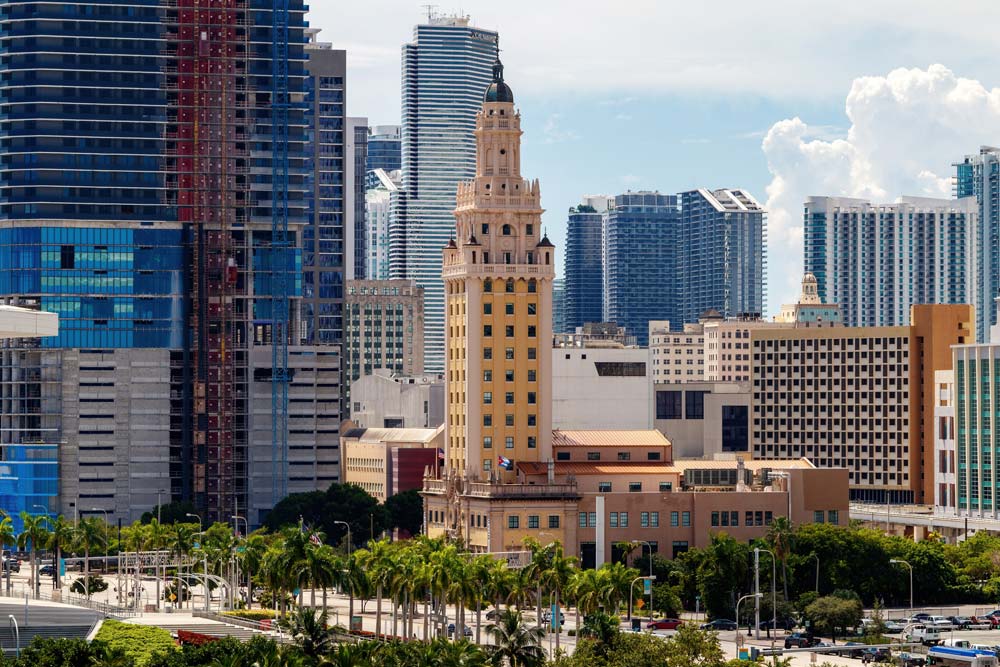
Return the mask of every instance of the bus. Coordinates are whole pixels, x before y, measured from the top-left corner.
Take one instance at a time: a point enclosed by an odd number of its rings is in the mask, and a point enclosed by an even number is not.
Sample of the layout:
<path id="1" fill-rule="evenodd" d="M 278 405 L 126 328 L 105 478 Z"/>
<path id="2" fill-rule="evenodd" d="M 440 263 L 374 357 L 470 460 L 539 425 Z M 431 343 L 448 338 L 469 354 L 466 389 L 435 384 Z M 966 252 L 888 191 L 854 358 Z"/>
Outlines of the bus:
<path id="1" fill-rule="evenodd" d="M 929 649 L 928 654 L 928 664 L 933 665 L 939 665 L 943 667 L 999 667 L 996 653 L 986 650 L 971 648 L 962 648 L 943 646 L 936 646 Z"/>

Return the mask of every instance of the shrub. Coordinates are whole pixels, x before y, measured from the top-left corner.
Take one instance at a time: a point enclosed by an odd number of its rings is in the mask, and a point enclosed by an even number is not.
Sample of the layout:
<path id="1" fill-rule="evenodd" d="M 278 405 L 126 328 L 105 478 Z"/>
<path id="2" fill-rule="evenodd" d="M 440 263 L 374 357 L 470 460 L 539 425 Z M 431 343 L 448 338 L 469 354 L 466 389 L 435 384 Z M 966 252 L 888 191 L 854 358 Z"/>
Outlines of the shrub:
<path id="1" fill-rule="evenodd" d="M 270 609 L 242 609 L 244 610 L 226 611 L 221 615 L 253 621 L 268 620 L 273 620 L 276 616 L 275 612 Z"/>
<path id="2" fill-rule="evenodd" d="M 176 646 L 169 631 L 158 627 L 124 623 L 113 620 L 105 620 L 94 639 L 105 643 L 113 650 L 119 650 L 135 662 L 136 667 L 145 667 L 154 655 L 175 650 Z"/>

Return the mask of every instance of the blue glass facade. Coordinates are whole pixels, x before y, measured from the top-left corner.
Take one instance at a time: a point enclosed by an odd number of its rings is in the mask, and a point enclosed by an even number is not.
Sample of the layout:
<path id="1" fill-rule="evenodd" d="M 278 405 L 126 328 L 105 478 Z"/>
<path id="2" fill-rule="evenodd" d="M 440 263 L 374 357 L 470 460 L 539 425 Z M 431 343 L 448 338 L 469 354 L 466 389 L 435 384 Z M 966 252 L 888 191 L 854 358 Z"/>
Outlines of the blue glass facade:
<path id="1" fill-rule="evenodd" d="M 58 465 L 58 445 L 5 445 L 3 459 L 0 463 L 0 505 L 10 516 L 16 533 L 23 528 L 23 523 L 19 515 L 23 511 L 33 514 L 40 514 L 37 506 L 45 507 L 47 511 L 55 513 L 52 500 L 58 495 L 59 474 Z"/>
<path id="2" fill-rule="evenodd" d="M 970 267 L 972 292 L 968 301 L 976 306 L 977 340 L 983 342 L 989 341 L 989 327 L 996 323 L 996 310 L 991 302 L 1000 292 L 1000 148 L 981 147 L 979 154 L 966 156 L 963 161 L 956 164 L 955 194 L 957 198 L 974 198 L 978 215 L 974 225 L 969 224 L 968 233 L 974 252 L 966 253 L 972 261 Z"/>
<path id="3" fill-rule="evenodd" d="M 603 317 L 602 274 L 602 214 L 591 207 L 583 206 L 571 208 L 568 219 L 564 268 L 565 281 L 563 330 L 557 330 L 557 333 L 569 333 L 589 322 L 601 322 Z"/>
<path id="4" fill-rule="evenodd" d="M 369 136 L 366 168 L 366 172 L 371 172 L 377 169 L 382 169 L 388 172 L 401 169 L 401 139 L 398 126 L 393 126 L 394 132 L 380 133 L 380 130 L 389 128 L 374 127 L 375 133 Z"/>

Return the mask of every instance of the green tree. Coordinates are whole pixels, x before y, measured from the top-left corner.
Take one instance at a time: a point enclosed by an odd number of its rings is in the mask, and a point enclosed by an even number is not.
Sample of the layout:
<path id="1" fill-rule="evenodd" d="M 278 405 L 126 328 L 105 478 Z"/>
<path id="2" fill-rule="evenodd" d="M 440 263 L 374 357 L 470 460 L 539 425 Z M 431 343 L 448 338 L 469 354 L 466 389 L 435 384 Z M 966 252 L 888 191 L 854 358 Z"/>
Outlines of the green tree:
<path id="1" fill-rule="evenodd" d="M 293 613 L 279 621 L 279 626 L 288 632 L 294 642 L 306 656 L 313 660 L 317 660 L 331 651 L 335 644 L 335 634 L 328 626 L 327 612 L 317 612 L 313 609 L 299 608 Z"/>
<path id="2" fill-rule="evenodd" d="M 398 529 L 403 538 L 420 534 L 423 523 L 423 501 L 418 490 L 414 489 L 394 494 L 385 500 L 384 506 L 387 514 L 386 520 L 388 527 Z"/>
<path id="3" fill-rule="evenodd" d="M 74 526 L 61 515 L 58 515 L 51 523 L 51 527 L 46 544 L 46 548 L 55 552 L 55 558 L 53 584 L 55 588 L 62 589 L 62 578 L 59 574 L 64 548 L 72 544 L 74 537 Z"/>
<path id="4" fill-rule="evenodd" d="M 161 524 L 170 524 L 187 523 L 191 520 L 186 515 L 197 513 L 198 509 L 193 502 L 185 501 L 177 501 L 164 504 L 154 508 L 150 511 L 144 513 L 140 518 L 141 523 L 148 524 L 156 518 Z"/>
<path id="5" fill-rule="evenodd" d="M 611 647 L 620 633 L 618 617 L 602 612 L 595 611 L 586 615 L 582 626 L 578 630 L 578 637 L 594 641 L 606 651 Z"/>
<path id="6" fill-rule="evenodd" d="M 492 639 L 493 644 L 489 649 L 494 665 L 505 665 L 509 667 L 540 667 L 545 664 L 545 653 L 541 646 L 544 630 L 539 627 L 526 627 L 520 612 L 512 609 L 504 609 L 495 623 L 487 626 L 487 632 Z"/>
<path id="7" fill-rule="evenodd" d="M 842 635 L 846 634 L 847 629 L 855 627 L 860 623 L 862 615 L 862 605 L 858 599 L 846 599 L 832 595 L 818 598 L 806 608 L 805 615 L 820 632 L 830 634 L 835 641 L 838 634 Z"/>
<path id="8" fill-rule="evenodd" d="M 90 570 L 90 558 L 91 550 L 95 547 L 102 547 L 107 548 L 107 534 L 106 527 L 102 521 L 95 517 L 81 518 L 75 530 L 75 540 L 76 548 L 82 549 L 84 553 L 84 573 L 83 580 L 91 583 Z M 84 586 L 81 582 L 80 587 L 85 588 L 85 593 L 88 598 L 98 589 L 93 589 L 91 584 Z M 80 583 L 79 579 L 74 584 Z"/>
<path id="9" fill-rule="evenodd" d="M 702 602 L 708 615 L 714 618 L 732 618 L 735 612 L 735 603 L 738 598 L 738 592 L 750 589 L 748 567 L 750 560 L 750 547 L 723 533 L 716 533 L 711 536 L 710 544 L 703 551 L 702 557 L 698 562 L 695 574 Z"/>
<path id="10" fill-rule="evenodd" d="M 677 633 L 666 641 L 667 653 L 666 663 L 672 667 L 721 667 L 726 660 L 716 633 L 701 630 L 693 624 L 684 624 L 678 627 Z"/>
<path id="11" fill-rule="evenodd" d="M 29 555 L 30 561 L 30 580 L 32 587 L 32 596 L 37 598 L 39 585 L 38 574 L 38 551 L 44 547 L 48 540 L 49 532 L 48 527 L 49 519 L 48 515 L 31 515 L 27 511 L 20 512 L 23 528 L 17 539 L 18 547 L 22 549 L 30 549 Z"/>
<path id="12" fill-rule="evenodd" d="M 303 522 L 323 532 L 332 544 L 339 543 L 346 533 L 346 529 L 336 521 L 346 522 L 350 526 L 351 538 L 355 545 L 364 544 L 387 528 L 387 512 L 385 507 L 358 485 L 350 484 L 334 484 L 326 490 L 290 495 L 280 501 L 268 515 L 267 527 L 274 531 Z"/>
<path id="13" fill-rule="evenodd" d="M 766 538 L 781 566 L 783 591 L 785 600 L 789 600 L 789 591 L 787 567 L 789 556 L 793 549 L 794 529 L 788 517 L 777 517 L 772 522 L 768 530 Z"/>

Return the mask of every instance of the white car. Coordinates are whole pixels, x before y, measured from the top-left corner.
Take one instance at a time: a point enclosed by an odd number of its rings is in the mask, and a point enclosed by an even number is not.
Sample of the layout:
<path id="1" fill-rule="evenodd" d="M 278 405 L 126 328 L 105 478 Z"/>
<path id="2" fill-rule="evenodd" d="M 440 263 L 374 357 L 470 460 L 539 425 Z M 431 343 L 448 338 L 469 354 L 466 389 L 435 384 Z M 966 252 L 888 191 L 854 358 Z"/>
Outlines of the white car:
<path id="1" fill-rule="evenodd" d="M 930 618 L 925 620 L 924 624 L 939 630 L 944 631 L 952 630 L 954 627 L 951 621 L 943 616 L 931 616 Z"/>

